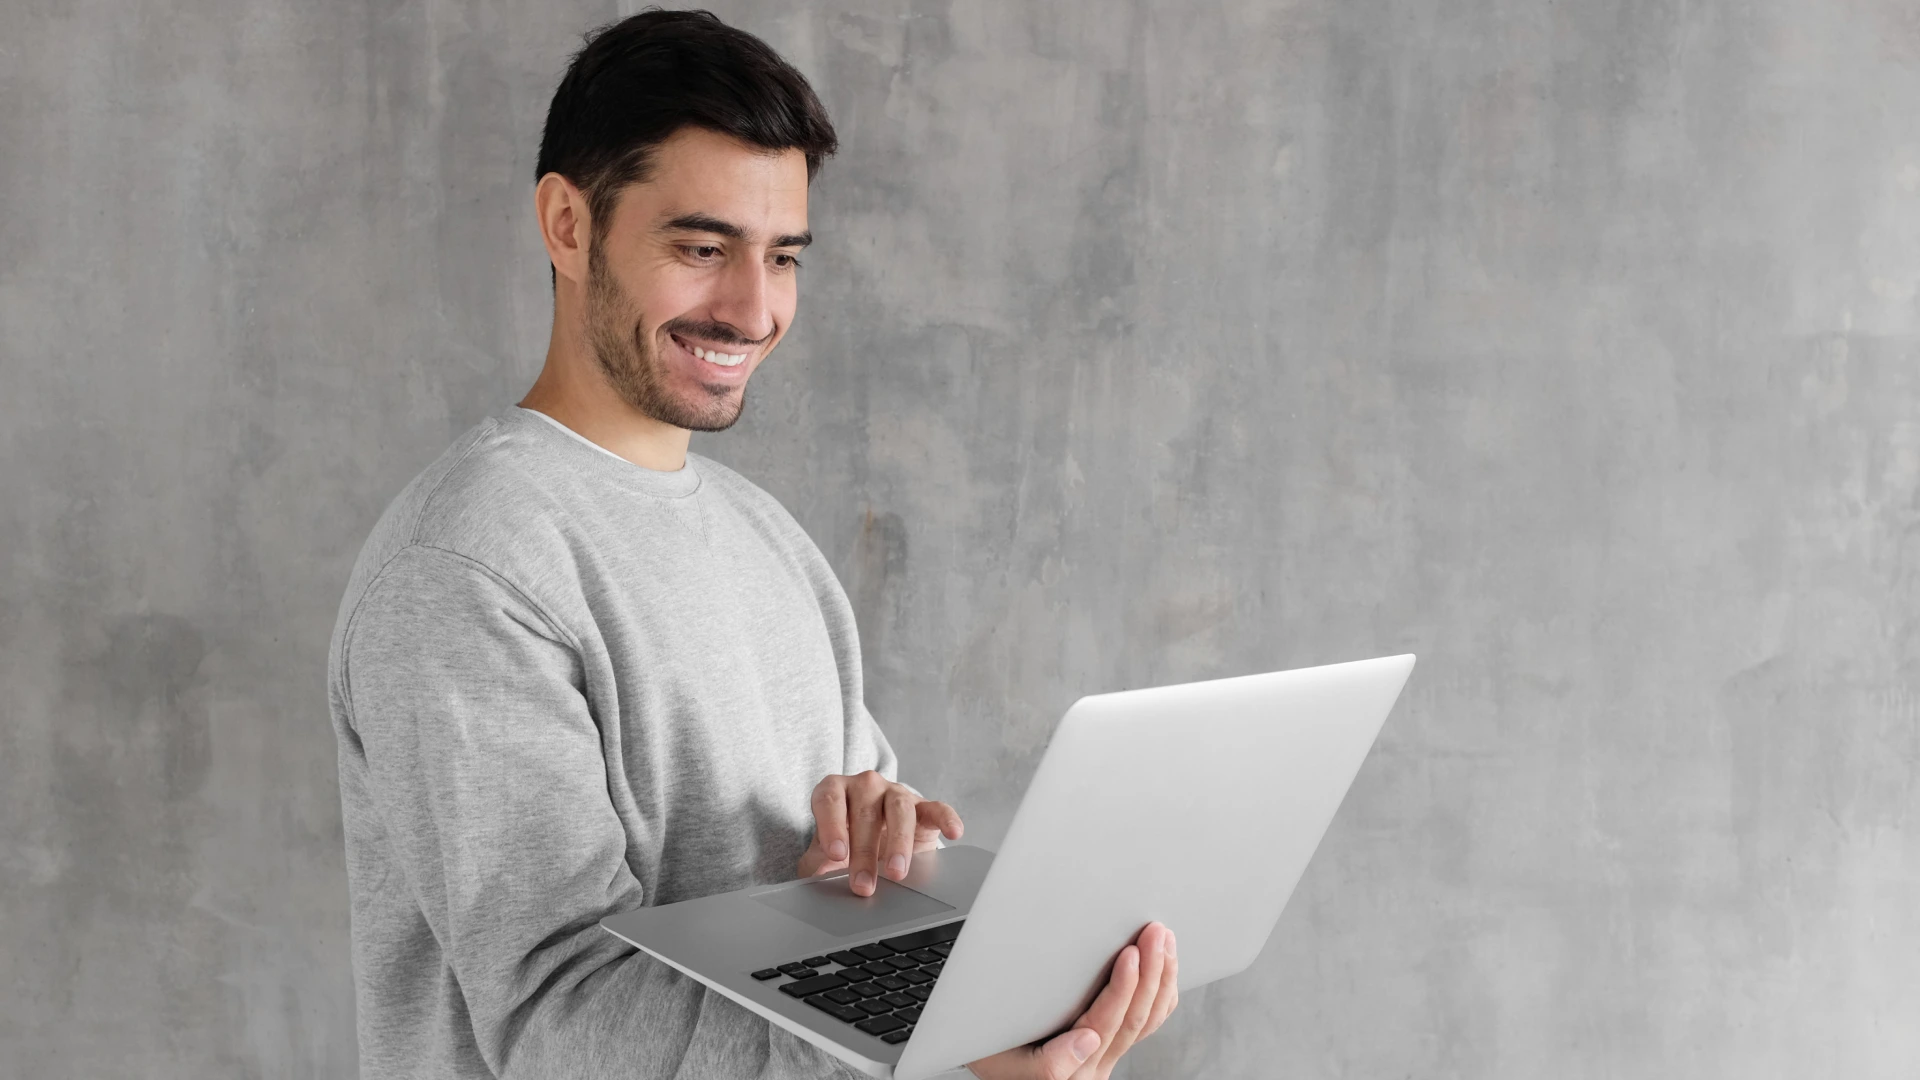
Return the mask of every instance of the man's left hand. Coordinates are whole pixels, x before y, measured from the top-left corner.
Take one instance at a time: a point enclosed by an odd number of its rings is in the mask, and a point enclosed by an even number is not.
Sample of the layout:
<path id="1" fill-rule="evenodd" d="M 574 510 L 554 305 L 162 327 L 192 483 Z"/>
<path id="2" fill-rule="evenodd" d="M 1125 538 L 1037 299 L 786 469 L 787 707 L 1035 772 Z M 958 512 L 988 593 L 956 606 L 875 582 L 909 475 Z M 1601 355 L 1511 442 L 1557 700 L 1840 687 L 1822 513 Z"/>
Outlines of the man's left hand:
<path id="1" fill-rule="evenodd" d="M 906 878 L 913 854 L 934 849 L 938 835 L 957 841 L 964 831 L 961 817 L 946 803 L 922 799 L 906 786 L 889 780 L 872 770 L 856 775 L 829 775 L 813 790 L 812 807 L 816 823 L 815 838 L 798 863 L 801 878 L 850 867 L 849 883 L 856 896 L 873 895 L 880 872 L 895 882 Z"/>

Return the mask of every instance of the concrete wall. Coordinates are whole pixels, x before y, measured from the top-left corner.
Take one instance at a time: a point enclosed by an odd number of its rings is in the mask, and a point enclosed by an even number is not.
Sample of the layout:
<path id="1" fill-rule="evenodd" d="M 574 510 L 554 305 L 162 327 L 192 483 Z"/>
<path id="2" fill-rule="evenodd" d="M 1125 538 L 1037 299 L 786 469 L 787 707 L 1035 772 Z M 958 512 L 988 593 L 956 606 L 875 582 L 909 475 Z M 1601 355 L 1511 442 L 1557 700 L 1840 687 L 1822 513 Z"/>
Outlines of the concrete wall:
<path id="1" fill-rule="evenodd" d="M 1920 500 L 1920 18 L 1907 0 L 1716 0 L 874 3 L 721 3 L 815 78 L 845 141 L 817 185 L 800 324 L 751 389 L 743 423 L 693 446 L 739 467 L 785 501 L 834 562 L 859 610 L 872 703 L 919 783 L 960 803 L 983 842 L 996 841 L 1057 713 L 1081 693 L 1414 649 L 1422 666 L 1256 968 L 1199 994 L 1123 1070 L 1128 1077 L 1901 1077 L 1920 1067 Z M 0 1073 L 40 1077 L 347 1077 L 355 1058 L 336 772 L 322 689 L 326 640 L 350 560 L 385 500 L 464 427 L 517 397 L 538 368 L 550 310 L 528 176 L 547 99 L 580 29 L 622 12 L 608 4 L 187 2 L 174 5 L 8 1 L 0 19 L 0 999 Z"/>

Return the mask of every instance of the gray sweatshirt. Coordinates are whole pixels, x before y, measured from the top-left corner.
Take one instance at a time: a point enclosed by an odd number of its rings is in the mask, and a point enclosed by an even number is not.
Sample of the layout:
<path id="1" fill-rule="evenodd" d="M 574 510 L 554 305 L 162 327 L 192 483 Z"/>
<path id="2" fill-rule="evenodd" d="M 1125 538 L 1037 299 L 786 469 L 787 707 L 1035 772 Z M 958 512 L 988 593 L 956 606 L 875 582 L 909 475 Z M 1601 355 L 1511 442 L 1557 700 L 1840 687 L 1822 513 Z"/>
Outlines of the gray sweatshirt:
<path id="1" fill-rule="evenodd" d="M 854 1076 L 837 1061 L 604 932 L 597 922 L 608 913 L 792 878 L 811 834 L 810 790 L 824 775 L 876 769 L 893 779 L 896 759 L 863 703 L 861 663 L 852 610 L 827 561 L 778 501 L 728 468 L 695 453 L 674 473 L 641 468 L 600 449 L 540 414 L 512 407 L 474 427 L 404 489 L 379 519 L 353 570 L 332 640 L 327 683 L 339 754 L 363 1077 L 709 1078 Z"/>

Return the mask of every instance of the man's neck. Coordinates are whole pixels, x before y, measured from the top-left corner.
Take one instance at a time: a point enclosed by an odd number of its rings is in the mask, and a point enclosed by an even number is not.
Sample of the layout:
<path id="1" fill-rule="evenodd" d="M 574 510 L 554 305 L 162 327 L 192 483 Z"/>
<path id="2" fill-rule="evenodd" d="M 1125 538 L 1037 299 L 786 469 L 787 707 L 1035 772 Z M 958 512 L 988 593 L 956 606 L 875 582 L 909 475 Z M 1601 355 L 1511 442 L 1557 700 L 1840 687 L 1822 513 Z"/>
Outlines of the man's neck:
<path id="1" fill-rule="evenodd" d="M 558 341 L 551 344 L 544 368 L 519 405 L 546 414 L 593 443 L 634 464 L 657 471 L 677 471 L 685 466 L 691 431 L 660 422 L 622 401 L 591 364 L 590 358 L 565 352 Z"/>

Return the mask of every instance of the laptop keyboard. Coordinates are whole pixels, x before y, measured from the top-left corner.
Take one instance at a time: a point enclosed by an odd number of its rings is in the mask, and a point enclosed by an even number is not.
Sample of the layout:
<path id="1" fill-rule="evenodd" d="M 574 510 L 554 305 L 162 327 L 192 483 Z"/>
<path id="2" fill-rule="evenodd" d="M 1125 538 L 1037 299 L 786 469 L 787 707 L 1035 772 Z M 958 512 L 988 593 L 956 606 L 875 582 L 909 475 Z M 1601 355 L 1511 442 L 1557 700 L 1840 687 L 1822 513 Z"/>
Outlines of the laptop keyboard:
<path id="1" fill-rule="evenodd" d="M 752 972 L 752 978 L 777 985 L 779 990 L 890 1044 L 902 1043 L 910 1036 L 964 922 L 961 920 Z"/>

